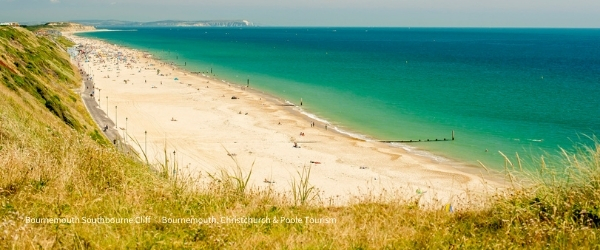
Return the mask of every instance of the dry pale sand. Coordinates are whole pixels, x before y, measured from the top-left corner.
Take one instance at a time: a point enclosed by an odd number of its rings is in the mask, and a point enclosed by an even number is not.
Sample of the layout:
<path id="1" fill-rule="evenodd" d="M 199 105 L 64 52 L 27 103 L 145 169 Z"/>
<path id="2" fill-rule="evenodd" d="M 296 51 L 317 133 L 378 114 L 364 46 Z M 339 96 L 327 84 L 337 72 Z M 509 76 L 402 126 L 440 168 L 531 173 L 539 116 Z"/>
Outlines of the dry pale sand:
<path id="1" fill-rule="evenodd" d="M 89 62 L 80 60 L 81 68 L 93 76 L 99 105 L 118 126 L 121 132 L 128 135 L 127 142 L 140 153 L 147 147 L 147 155 L 151 163 L 165 163 L 165 153 L 172 165 L 174 157 L 179 167 L 178 175 L 197 176 L 217 173 L 221 169 L 233 169 L 236 165 L 234 158 L 245 172 L 252 170 L 250 182 L 253 187 L 268 188 L 283 192 L 291 191 L 291 182 L 304 167 L 311 167 L 310 183 L 318 189 L 320 200 L 327 204 L 343 204 L 358 196 L 385 193 L 404 198 L 420 198 L 424 203 L 451 204 L 459 209 L 465 201 L 489 192 L 494 193 L 501 185 L 496 182 L 485 180 L 479 175 L 458 170 L 462 164 L 450 161 L 441 162 L 409 153 L 403 149 L 375 141 L 366 141 L 350 137 L 324 128 L 325 124 L 317 123 L 315 127 L 311 127 L 312 120 L 301 112 L 301 107 L 280 106 L 286 102 L 240 85 L 230 84 L 216 78 L 186 72 L 153 59 L 146 53 L 94 40 L 68 35 L 72 40 L 93 49 Z M 129 59 L 127 63 L 116 63 L 117 51 Z M 293 147 L 295 141 L 300 148 Z M 158 68 L 163 76 L 157 75 Z"/>

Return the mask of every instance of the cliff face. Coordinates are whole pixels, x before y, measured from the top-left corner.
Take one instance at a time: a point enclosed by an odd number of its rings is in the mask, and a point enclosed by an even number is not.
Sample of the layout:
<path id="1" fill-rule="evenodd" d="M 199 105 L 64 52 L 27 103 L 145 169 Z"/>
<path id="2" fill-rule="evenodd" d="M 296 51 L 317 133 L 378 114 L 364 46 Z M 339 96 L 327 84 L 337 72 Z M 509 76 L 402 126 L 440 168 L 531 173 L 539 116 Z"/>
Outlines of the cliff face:
<path id="1" fill-rule="evenodd" d="M 105 215 L 116 218 L 125 216 L 111 214 L 112 201 L 132 212 L 133 203 L 130 195 L 123 195 L 136 188 L 129 186 L 130 180 L 149 179 L 147 168 L 119 154 L 116 150 L 100 145 L 109 143 L 98 133 L 77 92 L 82 81 L 77 69 L 73 68 L 64 49 L 72 44 L 62 37 L 38 36 L 24 28 L 0 27 L 0 249 L 27 249 L 35 246 L 42 249 L 59 248 L 69 249 L 82 248 L 105 248 L 109 246 L 126 246 L 126 242 L 118 243 L 114 240 L 92 239 L 101 228 L 91 224 L 87 227 L 74 224 L 59 224 L 39 222 L 29 222 L 28 218 L 70 218 L 91 215 Z M 137 177 L 130 175 L 132 169 L 145 175 Z M 109 234 L 120 234 L 109 224 L 102 224 L 111 227 Z"/>
<path id="2" fill-rule="evenodd" d="M 33 33 L 23 28 L 9 27 L 0 27 L 0 73 L 1 85 L 8 95 L 13 96 L 28 103 L 28 108 L 38 110 L 34 112 L 41 117 L 52 115 L 66 125 L 80 132 L 87 132 L 94 127 L 76 91 L 80 87 L 81 78 L 70 62 L 65 48 L 73 44 L 63 37 L 47 36 L 37 36 Z M 46 122 L 55 118 L 46 117 Z"/>
<path id="3" fill-rule="evenodd" d="M 60 31 L 63 32 L 68 32 L 87 31 L 96 30 L 95 26 L 90 26 L 77 23 L 65 22 L 56 22 L 52 23 L 46 23 L 43 28 L 51 29 L 55 29 Z"/>
<path id="4" fill-rule="evenodd" d="M 95 30 L 97 29 L 93 26 L 88 26 L 80 24 L 74 23 L 70 23 L 70 24 L 64 27 L 60 28 L 61 31 L 66 32 L 87 31 Z"/>

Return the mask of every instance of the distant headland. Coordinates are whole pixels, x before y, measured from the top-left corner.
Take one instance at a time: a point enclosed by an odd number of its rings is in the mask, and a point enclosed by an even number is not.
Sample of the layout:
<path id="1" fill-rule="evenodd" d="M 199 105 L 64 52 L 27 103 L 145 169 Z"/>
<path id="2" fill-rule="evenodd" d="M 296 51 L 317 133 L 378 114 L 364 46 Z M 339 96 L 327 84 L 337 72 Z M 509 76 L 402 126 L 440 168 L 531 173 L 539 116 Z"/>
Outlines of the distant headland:
<path id="1" fill-rule="evenodd" d="M 90 26 L 101 27 L 170 27 L 248 27 L 255 26 L 252 22 L 245 20 L 216 20 L 194 21 L 168 20 L 157 21 L 149 22 L 135 22 L 131 21 L 109 20 L 74 20 L 70 22 L 72 22 Z"/>

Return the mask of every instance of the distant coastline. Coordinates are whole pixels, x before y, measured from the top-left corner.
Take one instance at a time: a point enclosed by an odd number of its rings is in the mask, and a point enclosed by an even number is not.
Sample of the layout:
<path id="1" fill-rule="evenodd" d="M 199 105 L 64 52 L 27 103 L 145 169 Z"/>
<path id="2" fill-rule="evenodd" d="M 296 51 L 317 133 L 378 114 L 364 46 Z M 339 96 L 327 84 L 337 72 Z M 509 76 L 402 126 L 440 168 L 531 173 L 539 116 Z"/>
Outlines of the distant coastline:
<path id="1" fill-rule="evenodd" d="M 250 21 L 246 20 L 212 20 L 194 21 L 172 20 L 167 20 L 147 22 L 121 21 L 122 20 L 74 20 L 70 22 L 72 22 L 80 24 L 89 26 L 102 27 L 252 27 L 256 25 Z"/>

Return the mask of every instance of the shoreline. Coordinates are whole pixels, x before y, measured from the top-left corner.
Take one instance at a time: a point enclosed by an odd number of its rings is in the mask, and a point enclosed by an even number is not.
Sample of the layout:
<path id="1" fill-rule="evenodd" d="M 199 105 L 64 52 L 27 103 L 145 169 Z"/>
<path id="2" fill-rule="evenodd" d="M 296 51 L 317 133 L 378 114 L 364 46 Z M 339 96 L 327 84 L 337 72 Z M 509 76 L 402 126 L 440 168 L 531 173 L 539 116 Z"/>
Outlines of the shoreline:
<path id="1" fill-rule="evenodd" d="M 481 162 L 468 162 L 458 157 L 454 157 L 447 152 L 433 152 L 423 148 L 400 142 L 387 143 L 391 147 L 400 148 L 408 153 L 429 159 L 436 162 L 450 164 L 460 167 L 464 171 L 470 174 L 480 175 Z M 278 101 L 293 105 L 297 110 L 300 115 L 306 116 L 307 120 L 318 120 L 322 125 L 327 124 L 337 132 L 342 135 L 351 137 L 360 140 L 376 142 L 384 141 L 384 139 L 378 139 L 366 133 L 360 133 L 337 122 L 328 120 L 318 116 L 317 114 L 308 112 L 294 101 L 294 102 L 281 98 L 275 93 L 268 92 L 250 87 L 245 90 L 250 91 L 254 91 L 255 94 L 263 95 Z M 198 76 L 201 74 L 209 79 L 235 85 L 239 87 L 244 87 L 243 83 L 228 82 L 227 80 L 212 76 L 207 72 L 194 72 L 181 68 L 177 69 L 184 71 L 188 74 L 192 75 L 196 74 Z M 120 31 L 137 31 L 134 29 L 120 30 L 100 29 L 89 31 L 81 31 L 71 32 L 71 34 L 84 33 Z M 138 51 L 145 54 L 151 54 L 147 49 L 138 49 L 122 45 L 117 45 L 121 47 Z M 167 59 L 160 58 L 152 54 L 153 59 L 165 63 L 176 63 Z M 488 176 L 497 181 L 501 181 L 503 177 L 495 176 Z M 496 169 L 492 168 L 495 173 L 499 171 Z M 95 39 L 93 38 L 85 38 L 88 39 Z M 233 79 L 233 76 L 228 77 Z"/>
<path id="2" fill-rule="evenodd" d="M 345 203 L 353 197 L 361 195 L 361 188 L 379 193 L 386 190 L 402 189 L 407 200 L 416 196 L 415 190 L 432 190 L 429 194 L 419 196 L 431 201 L 435 200 L 456 204 L 467 190 L 486 190 L 503 186 L 497 181 L 492 181 L 488 175 L 485 180 L 480 180 L 481 176 L 464 170 L 472 167 L 450 160 L 441 162 L 411 153 L 402 147 L 354 137 L 344 131 L 324 130 L 324 123 L 311 118 L 311 114 L 296 106 L 278 106 L 286 101 L 268 93 L 236 84 L 228 83 L 221 79 L 194 74 L 151 57 L 144 58 L 148 53 L 121 46 L 115 46 L 100 40 L 78 37 L 74 37 L 71 33 L 66 36 L 80 44 L 89 43 L 105 50 L 112 47 L 139 60 L 129 69 L 124 69 L 131 84 L 111 81 L 124 78 L 115 77 L 108 63 L 94 65 L 93 60 L 83 65 L 82 69 L 113 76 L 109 78 L 95 77 L 94 82 L 100 90 L 100 108 L 111 115 L 111 109 L 103 107 L 103 93 L 111 96 L 113 103 L 121 104 L 119 111 L 126 117 L 135 117 L 134 111 L 140 111 L 153 118 L 139 116 L 129 121 L 137 126 L 158 119 L 162 120 L 153 132 L 163 133 L 164 153 L 181 150 L 185 156 L 183 162 L 189 161 L 187 174 L 196 174 L 203 171 L 210 172 L 211 167 L 228 165 L 229 156 L 223 151 L 240 152 L 240 144 L 245 144 L 241 147 L 244 157 L 231 156 L 245 164 L 258 164 L 271 165 L 270 178 L 264 166 L 254 166 L 252 179 L 252 186 L 273 188 L 279 191 L 289 191 L 289 181 L 299 169 L 296 165 L 307 164 L 312 167 L 313 174 L 310 182 L 323 192 L 321 199 L 335 200 L 334 204 Z M 216 121 L 205 128 L 176 128 L 192 130 L 183 132 L 191 137 L 201 135 L 213 144 L 221 144 L 222 148 L 179 135 L 164 121 L 166 113 L 183 117 L 187 114 L 208 115 L 210 110 L 203 110 L 202 105 L 219 110 Z M 152 145 L 155 158 L 154 162 L 165 161 L 164 157 L 157 156 L 161 142 L 153 135 Z M 182 105 L 156 105 L 156 100 L 163 97 L 175 102 L 181 101 Z M 146 134 L 127 130 L 127 134 L 139 142 Z M 154 94 L 149 92 L 150 84 L 161 90 L 167 88 L 170 93 Z M 240 133 L 241 137 L 233 136 L 233 144 L 229 135 L 236 134 L 241 127 L 248 129 L 251 133 Z M 239 96 L 238 106 L 228 99 L 232 93 Z M 156 68 L 163 72 L 170 72 L 167 76 L 153 75 Z M 329 159 L 321 164 L 313 164 L 319 157 Z M 139 109 L 127 107 L 131 103 L 145 106 Z M 193 126 L 198 124 L 201 118 L 185 124 Z M 250 121 L 237 121 L 240 115 L 244 118 L 251 117 Z M 242 126 L 228 127 L 229 120 Z M 245 136 L 252 139 L 239 143 L 236 142 Z M 263 143 L 276 143 L 275 147 L 260 145 Z M 292 142 L 298 143 L 302 148 L 292 148 Z M 213 97 L 211 101 L 199 100 L 207 96 Z M 202 133 L 208 133 L 223 135 L 210 137 Z M 304 131 L 309 135 L 304 137 L 297 134 Z M 202 150 L 193 147 L 201 147 L 210 152 L 197 152 Z M 162 114 L 150 114 L 149 110 L 158 111 Z M 155 86 L 158 81 L 165 81 L 164 85 Z M 120 115 L 116 121 L 121 124 L 123 119 Z M 169 81 L 175 77 L 179 77 L 179 81 Z M 309 126 L 311 121 L 315 121 L 315 127 Z M 262 135 L 258 137 L 252 136 L 252 132 Z M 273 165 L 277 166 L 284 168 L 273 170 Z M 185 97 L 189 102 L 183 102 L 180 97 Z M 454 186 L 456 181 L 460 183 L 460 188 Z M 219 151 L 225 156 L 215 156 Z M 223 112 L 230 112 L 223 116 L 218 116 Z M 146 121 L 134 123 L 134 119 Z M 362 182 L 358 186 L 351 182 Z M 264 176 L 265 182 L 259 182 Z M 243 113 L 241 108 L 248 108 Z M 277 120 L 284 125 L 277 125 Z M 218 127 L 224 124 L 226 128 Z M 147 80 L 153 81 L 148 85 Z"/>

